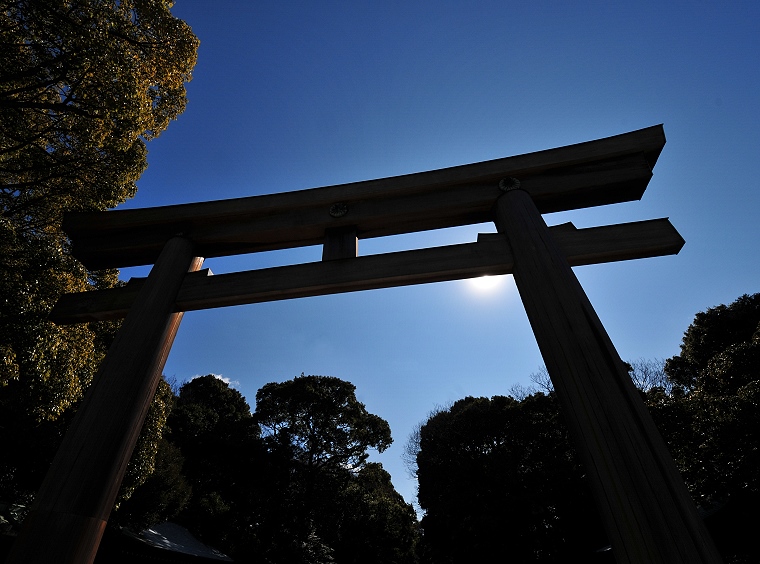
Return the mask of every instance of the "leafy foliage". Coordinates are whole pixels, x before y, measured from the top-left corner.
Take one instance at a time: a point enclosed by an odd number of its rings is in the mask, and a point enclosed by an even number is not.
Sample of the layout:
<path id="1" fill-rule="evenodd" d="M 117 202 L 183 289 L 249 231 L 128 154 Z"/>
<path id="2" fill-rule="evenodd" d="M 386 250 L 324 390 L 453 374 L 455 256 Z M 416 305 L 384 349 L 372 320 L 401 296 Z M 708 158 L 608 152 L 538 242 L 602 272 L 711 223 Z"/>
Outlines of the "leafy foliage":
<path id="1" fill-rule="evenodd" d="M 268 442 L 291 449 L 293 458 L 310 467 L 359 468 L 368 458 L 367 448 L 374 448 L 382 453 L 392 442 L 389 425 L 383 419 L 367 412 L 365 406 L 355 398 L 355 386 L 337 378 L 325 376 L 302 376 L 286 382 L 267 384 L 257 392 L 256 416 L 263 429 Z"/>
<path id="2" fill-rule="evenodd" d="M 197 40 L 185 23 L 172 17 L 165 1 L 149 0 L 111 4 L 90 0 L 58 1 L 4 0 L 0 12 L 0 191 L 0 330 L 0 386 L 19 379 L 39 401 L 30 405 L 38 419 L 56 417 L 82 396 L 108 343 L 113 327 L 92 326 L 58 327 L 45 320 L 61 293 L 114 286 L 117 272 L 88 273 L 69 253 L 67 240 L 60 227 L 65 211 L 108 209 L 135 195 L 135 182 L 146 166 L 145 140 L 155 137 L 185 108 L 185 84 L 195 63 Z"/>
<path id="3" fill-rule="evenodd" d="M 353 563 L 358 562 L 414 563 L 418 536 L 416 516 L 412 507 L 396 492 L 381 465 L 366 463 L 367 448 L 385 448 L 391 441 L 387 422 L 369 413 L 356 399 L 353 385 L 337 378 L 304 376 L 288 382 L 268 384 L 258 392 L 261 399 L 254 417 L 243 395 L 212 375 L 192 379 L 181 386 L 168 422 L 169 432 L 160 443 L 154 473 L 116 513 L 120 523 L 137 527 L 146 524 L 145 518 L 160 520 L 171 518 L 182 524 L 207 543 L 240 560 L 256 559 L 268 563 L 321 562 Z M 351 428 L 366 423 L 376 426 L 375 431 Z M 266 425 L 260 424 L 259 415 L 267 412 Z"/>
<path id="4" fill-rule="evenodd" d="M 168 383 L 162 379 L 159 383 L 156 393 L 151 403 L 139 437 L 122 482 L 119 496 L 117 500 L 117 506 L 122 500 L 129 499 L 137 487 L 145 482 L 154 472 L 156 468 L 156 458 L 159 450 L 167 420 L 172 409 L 174 398 L 172 391 Z"/>
<path id="5" fill-rule="evenodd" d="M 432 413 L 411 438 L 406 457 L 415 454 L 420 506 L 426 511 L 422 521 L 424 560 L 438 563 L 485 560 L 488 554 L 504 554 L 517 561 L 564 561 L 593 558 L 592 551 L 605 545 L 600 522 L 556 405 L 550 380 L 541 371 L 530 378 L 547 393 L 519 389 L 519 397 L 467 398 Z M 665 361 L 640 359 L 629 364 L 629 369 L 673 455 L 697 504 L 710 513 L 707 523 L 727 563 L 757 562 L 758 552 L 752 541 L 758 522 L 755 511 L 760 498 L 760 454 L 760 409 L 760 293 L 697 314 L 684 335 L 681 354 Z"/>
<path id="6" fill-rule="evenodd" d="M 697 314 L 684 335 L 680 354 L 667 360 L 665 370 L 669 377 L 681 387 L 680 393 L 653 398 L 652 407 L 657 421 L 665 430 L 665 437 L 677 436 L 673 450 L 688 486 L 701 504 L 710 505 L 737 495 L 760 494 L 760 477 L 757 472 L 760 462 L 758 447 L 760 443 L 760 416 L 757 408 L 760 395 L 760 294 L 742 296 L 728 306 L 722 305 Z"/>
<path id="7" fill-rule="evenodd" d="M 511 397 L 497 396 L 490 399 L 467 397 L 430 417 L 420 429 L 420 448 L 417 458 L 417 474 L 419 482 L 419 503 L 425 514 L 422 521 L 424 550 L 427 560 L 434 562 L 486 561 L 499 554 L 521 561 L 550 562 L 586 557 L 605 544 L 604 535 L 574 450 L 570 445 L 566 429 L 553 396 L 536 393 L 518 401 Z"/>
<path id="8" fill-rule="evenodd" d="M 684 335 L 680 354 L 667 360 L 665 370 L 669 378 L 674 382 L 689 389 L 702 382 L 707 375 L 706 370 L 710 362 L 733 345 L 757 341 L 760 329 L 760 294 L 743 295 L 730 305 L 721 305 L 696 314 L 694 319 Z"/>
<path id="9" fill-rule="evenodd" d="M 116 511 L 111 515 L 109 523 L 120 526 L 125 526 L 135 531 L 140 531 L 150 526 L 169 520 L 181 512 L 189 503 L 192 491 L 183 473 L 184 458 L 179 448 L 162 437 L 157 443 L 156 455 L 153 459 L 154 468 L 135 489 L 129 497 L 120 503 Z"/>
<path id="10" fill-rule="evenodd" d="M 266 504 L 257 499 L 257 484 L 268 482 L 266 461 L 258 427 L 252 417 L 249 405 L 240 393 L 212 375 L 194 378 L 181 386 L 175 408 L 168 421 L 170 431 L 166 438 L 180 451 L 184 461 L 182 475 L 192 490 L 188 502 L 178 518 L 181 523 L 199 534 L 200 538 L 216 546 L 220 546 L 234 553 L 242 543 L 251 541 L 247 536 L 252 524 L 260 521 Z"/>
<path id="11" fill-rule="evenodd" d="M 159 135 L 186 107 L 185 87 L 195 62 L 198 42 L 186 24 L 170 15 L 170 3 L 162 0 L 130 0 L 110 3 L 97 0 L 0 0 L 0 406 L 0 440 L 5 448 L 0 463 L 0 495 L 8 501 L 29 500 L 37 488 L 72 415 L 118 328 L 118 323 L 93 323 L 62 327 L 47 321 L 48 314 L 62 293 L 113 287 L 119 278 L 116 270 L 89 272 L 71 256 L 68 241 L 60 226 L 66 211 L 105 210 L 135 195 L 136 181 L 146 166 L 146 141 Z M 156 399 L 142 440 L 132 460 L 121 499 L 127 497 L 152 468 L 160 430 L 168 408 L 168 395 L 162 391 Z"/>
<path id="12" fill-rule="evenodd" d="M 58 229 L 64 210 L 103 210 L 115 206 L 136 193 L 135 183 L 146 166 L 145 141 L 156 137 L 184 110 L 186 102 L 184 83 L 190 79 L 198 42 L 187 25 L 170 14 L 170 3 L 159 0 L 136 0 L 107 3 L 91 0 L 72 0 L 65 2 L 26 0 L 3 0 L 0 12 L 0 29 L 4 39 L 0 46 L 0 200 L 3 218 L 10 218 L 22 234 Z"/>
<path id="13" fill-rule="evenodd" d="M 325 376 L 302 376 L 292 380 L 264 385 L 257 393 L 257 405 L 255 414 L 270 455 L 286 464 L 288 479 L 281 482 L 285 487 L 281 504 L 288 512 L 280 516 L 292 541 L 282 543 L 289 549 L 277 551 L 276 562 L 311 561 L 311 555 L 318 546 L 330 547 L 331 551 L 321 553 L 324 561 L 354 562 L 357 552 L 367 555 L 369 547 L 383 539 L 388 543 L 384 552 L 391 562 L 413 562 L 413 528 L 415 520 L 413 510 L 400 497 L 386 496 L 388 481 L 381 487 L 382 471 L 376 466 L 367 467 L 368 449 L 374 448 L 381 452 L 392 443 L 390 429 L 386 421 L 368 411 L 355 397 L 355 385 L 337 378 Z M 378 524 L 374 531 L 365 531 L 366 536 L 362 542 L 350 534 L 361 520 L 375 520 Z M 368 481 L 367 477 L 374 471 L 380 481 Z M 395 535 L 388 534 L 387 528 L 395 531 Z"/>
<path id="14" fill-rule="evenodd" d="M 647 402 L 658 427 L 666 439 L 687 485 L 697 503 L 710 511 L 714 511 L 712 530 L 716 542 L 726 562 L 755 562 L 759 555 L 751 540 L 758 524 L 756 507 L 760 500 L 760 456 L 758 448 L 760 442 L 760 294 L 742 296 L 729 305 L 720 305 L 698 313 L 684 334 L 680 354 L 665 361 L 665 372 L 673 383 L 672 390 L 654 389 L 647 395 Z"/>
<path id="15" fill-rule="evenodd" d="M 341 513 L 337 516 L 336 523 L 340 534 L 336 546 L 335 557 L 337 562 L 349 564 L 391 564 L 412 563 L 416 561 L 416 549 L 418 540 L 417 519 L 414 510 L 393 487 L 390 475 L 377 463 L 368 463 L 350 480 L 338 499 Z"/>
<path id="16" fill-rule="evenodd" d="M 15 381 L 17 399 L 23 402 L 30 416 L 39 421 L 45 419 L 54 420 L 80 398 L 89 384 L 113 336 L 114 324 L 106 323 L 59 326 L 47 321 L 47 316 L 60 295 L 67 292 L 83 291 L 92 287 L 85 269 L 67 253 L 63 244 L 57 238 L 32 235 L 21 237 L 12 229 L 9 220 L 0 223 L 0 229 L 5 228 L 0 236 L 0 346 L 3 354 L 0 379 L 0 386 L 6 386 Z M 116 283 L 116 271 L 100 273 L 94 286 L 101 289 Z"/>

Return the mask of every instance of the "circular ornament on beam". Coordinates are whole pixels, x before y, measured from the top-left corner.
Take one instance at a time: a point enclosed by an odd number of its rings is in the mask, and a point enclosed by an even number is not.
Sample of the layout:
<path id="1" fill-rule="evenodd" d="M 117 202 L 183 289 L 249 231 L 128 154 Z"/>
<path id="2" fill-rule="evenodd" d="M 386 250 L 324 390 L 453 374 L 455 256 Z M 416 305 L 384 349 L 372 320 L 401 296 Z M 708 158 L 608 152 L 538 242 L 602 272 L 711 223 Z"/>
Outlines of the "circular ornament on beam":
<path id="1" fill-rule="evenodd" d="M 348 204 L 341 202 L 333 204 L 330 208 L 329 211 L 330 216 L 337 218 L 342 217 L 346 215 L 348 211 Z"/>
<path id="2" fill-rule="evenodd" d="M 507 191 L 519 189 L 521 185 L 519 179 L 512 177 L 506 177 L 501 179 L 499 183 L 499 187 L 503 192 L 507 192 Z"/>

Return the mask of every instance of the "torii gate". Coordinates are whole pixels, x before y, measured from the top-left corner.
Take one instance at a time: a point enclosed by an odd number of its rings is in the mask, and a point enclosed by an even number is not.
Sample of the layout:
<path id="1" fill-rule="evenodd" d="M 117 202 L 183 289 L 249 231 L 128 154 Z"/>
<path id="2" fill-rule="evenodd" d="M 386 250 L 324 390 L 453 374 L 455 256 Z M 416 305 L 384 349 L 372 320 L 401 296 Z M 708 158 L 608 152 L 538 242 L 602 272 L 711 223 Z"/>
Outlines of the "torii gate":
<path id="1" fill-rule="evenodd" d="M 143 209 L 67 214 L 63 227 L 73 242 L 73 254 L 90 269 L 154 264 L 149 276 L 120 288 L 62 296 L 50 318 L 61 324 L 125 317 L 124 323 L 101 366 L 51 466 L 8 561 L 12 563 L 88 563 L 93 561 L 122 479 L 184 311 L 368 289 L 512 273 L 569 426 L 583 460 L 618 563 L 713 563 L 721 560 L 665 446 L 616 351 L 570 266 L 678 253 L 684 241 L 666 218 L 579 230 L 569 224 L 548 228 L 540 214 L 641 199 L 666 139 L 660 125 L 621 135 L 549 150 L 446 169 L 344 185 L 238 199 Z M 479 236 L 476 243 L 357 257 L 358 239 L 485 222 L 494 220 L 499 233 Z M 212 276 L 208 270 L 200 271 L 204 258 L 323 244 L 322 262 Z"/>

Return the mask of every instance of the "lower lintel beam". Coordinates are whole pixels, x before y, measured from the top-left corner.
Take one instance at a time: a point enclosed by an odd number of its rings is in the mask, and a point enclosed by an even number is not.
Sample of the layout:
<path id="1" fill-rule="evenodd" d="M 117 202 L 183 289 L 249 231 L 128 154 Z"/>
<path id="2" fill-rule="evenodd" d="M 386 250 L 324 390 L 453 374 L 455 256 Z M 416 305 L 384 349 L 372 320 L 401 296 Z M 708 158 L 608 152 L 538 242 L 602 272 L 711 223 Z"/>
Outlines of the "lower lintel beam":
<path id="1" fill-rule="evenodd" d="M 211 276 L 205 271 L 187 274 L 176 302 L 176 311 L 189 311 L 320 295 L 471 278 L 486 275 L 499 275 L 512 273 L 513 262 L 508 244 L 502 234 L 480 235 L 478 242 L 272 268 Z M 567 223 L 550 229 L 570 264 L 574 266 L 674 254 L 678 253 L 685 242 L 666 218 L 646 221 L 582 229 L 576 229 Z M 121 288 L 63 295 L 51 314 L 51 319 L 59 324 L 116 319 L 126 315 L 142 283 L 138 278 Z"/>

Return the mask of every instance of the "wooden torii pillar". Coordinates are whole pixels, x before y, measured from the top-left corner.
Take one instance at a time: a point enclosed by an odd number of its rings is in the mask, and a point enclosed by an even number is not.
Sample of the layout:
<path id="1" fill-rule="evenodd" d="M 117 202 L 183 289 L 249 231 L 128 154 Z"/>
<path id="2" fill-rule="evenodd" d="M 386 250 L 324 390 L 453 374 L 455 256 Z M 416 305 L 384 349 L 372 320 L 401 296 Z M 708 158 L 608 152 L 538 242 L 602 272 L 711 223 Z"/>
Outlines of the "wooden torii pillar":
<path id="1" fill-rule="evenodd" d="M 89 269 L 155 264 L 147 280 L 134 280 L 122 288 L 63 296 L 50 317 L 61 324 L 127 317 L 53 462 L 8 563 L 92 562 L 125 469 L 162 370 L 183 311 L 512 272 L 577 447 L 583 459 L 618 563 L 712 563 L 721 561 L 663 442 L 603 327 L 570 266 L 678 253 L 684 241 L 666 219 L 577 230 L 570 224 L 548 228 L 540 214 L 640 199 L 665 142 L 661 125 L 617 136 L 540 152 L 418 174 L 273 195 L 137 210 L 69 214 L 63 224 L 73 243 L 74 253 Z M 494 221 L 500 233 L 478 236 L 478 242 L 363 257 L 356 256 L 358 239 L 485 222 Z M 323 262 L 212 276 L 209 271 L 196 272 L 205 258 L 317 244 L 323 244 Z"/>

